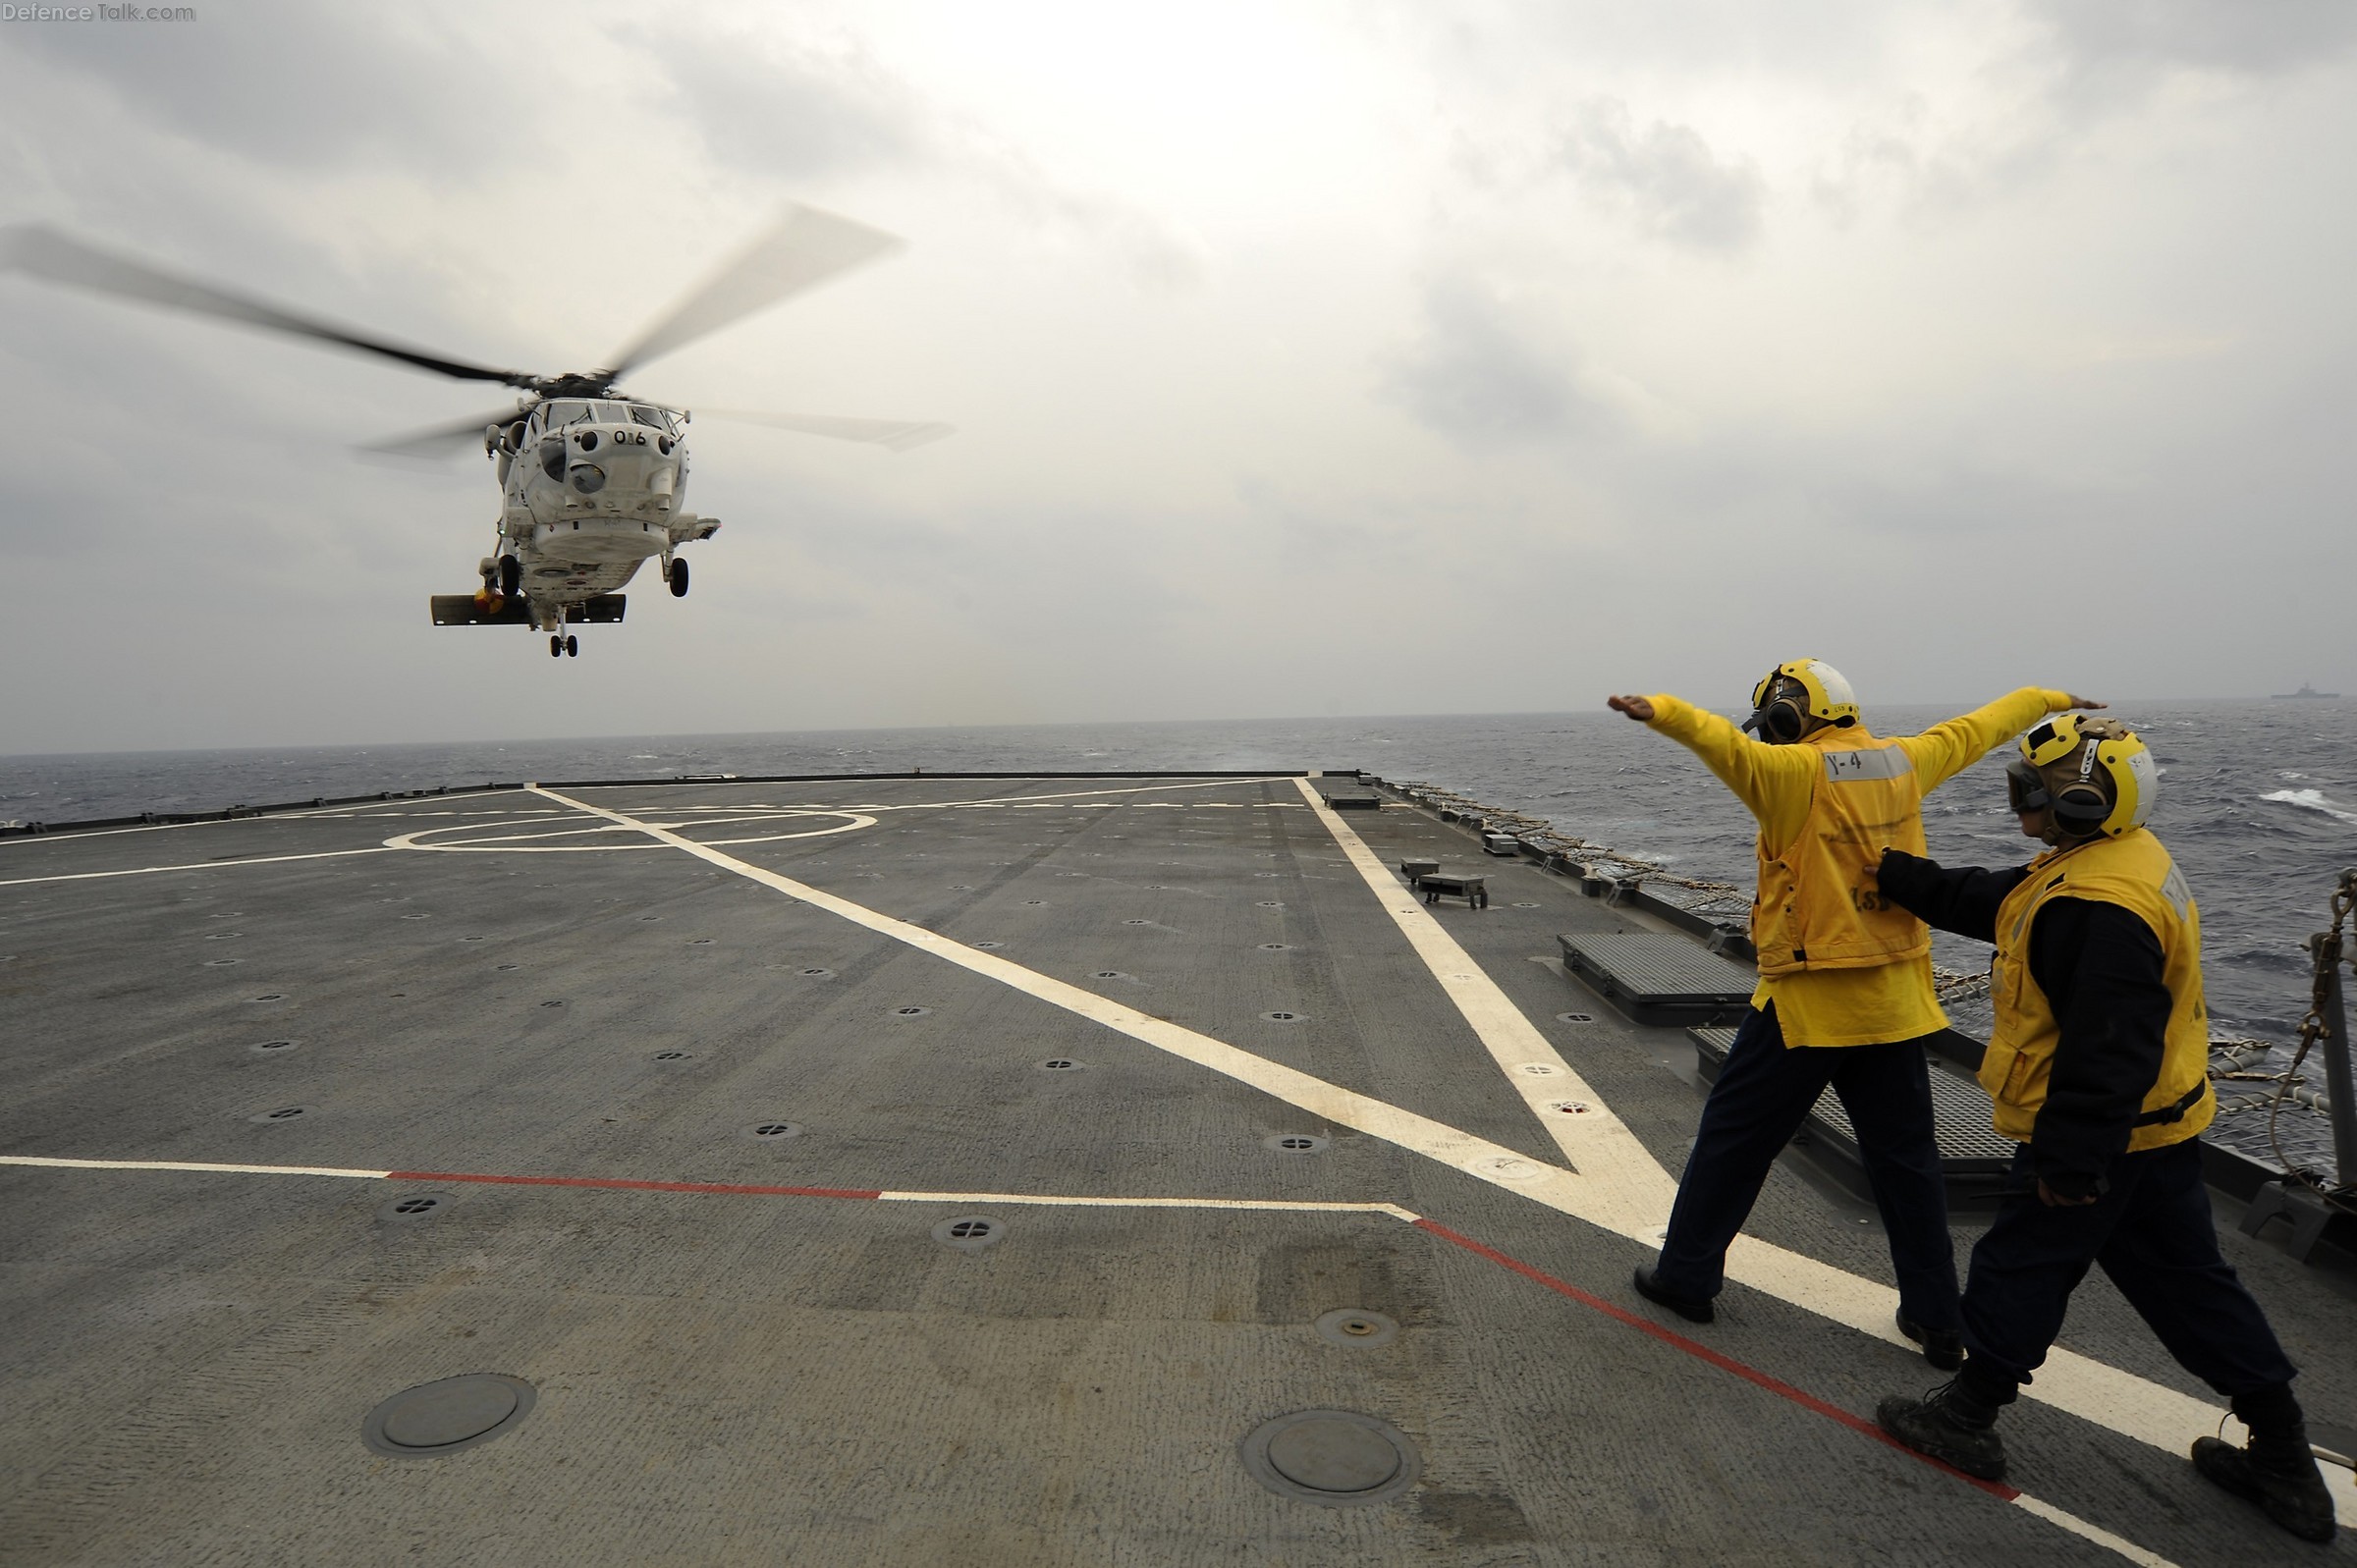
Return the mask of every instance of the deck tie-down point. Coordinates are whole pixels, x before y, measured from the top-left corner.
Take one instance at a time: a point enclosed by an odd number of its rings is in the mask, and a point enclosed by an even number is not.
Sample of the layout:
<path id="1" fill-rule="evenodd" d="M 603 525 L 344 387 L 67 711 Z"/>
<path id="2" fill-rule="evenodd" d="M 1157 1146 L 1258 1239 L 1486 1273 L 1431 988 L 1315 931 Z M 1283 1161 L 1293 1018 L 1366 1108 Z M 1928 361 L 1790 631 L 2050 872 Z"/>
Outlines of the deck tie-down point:
<path id="1" fill-rule="evenodd" d="M 1398 1336 L 1399 1326 L 1396 1321 L 1381 1313 L 1358 1308 L 1343 1308 L 1327 1312 L 1316 1319 L 1313 1325 L 1318 1334 L 1330 1343 L 1352 1348 L 1381 1346 L 1392 1343 Z"/>

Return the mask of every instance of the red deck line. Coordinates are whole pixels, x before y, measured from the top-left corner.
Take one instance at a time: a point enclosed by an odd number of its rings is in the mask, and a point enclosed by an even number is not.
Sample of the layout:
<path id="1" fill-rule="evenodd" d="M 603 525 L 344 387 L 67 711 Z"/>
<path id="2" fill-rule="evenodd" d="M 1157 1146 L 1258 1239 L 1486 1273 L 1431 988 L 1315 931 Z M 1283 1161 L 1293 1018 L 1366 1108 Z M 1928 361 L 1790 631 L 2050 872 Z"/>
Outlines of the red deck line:
<path id="1" fill-rule="evenodd" d="M 1659 1325 L 1427 1218 L 1418 1218 L 1414 1224 L 1463 1249 L 1491 1261 L 1696 1358 L 1874 1439 L 1898 1452 L 1966 1483 L 2009 1503 L 2022 1495 L 2015 1487 L 1970 1476 L 1896 1440 L 1876 1424 L 1809 1394 L 1803 1390 Z"/>
<path id="2" fill-rule="evenodd" d="M 409 1181 L 461 1182 L 714 1194 L 815 1197 L 873 1201 L 881 1198 L 882 1190 L 861 1190 L 819 1187 L 673 1182 L 605 1178 L 413 1171 L 400 1170 L 387 1172 L 387 1179 Z"/>

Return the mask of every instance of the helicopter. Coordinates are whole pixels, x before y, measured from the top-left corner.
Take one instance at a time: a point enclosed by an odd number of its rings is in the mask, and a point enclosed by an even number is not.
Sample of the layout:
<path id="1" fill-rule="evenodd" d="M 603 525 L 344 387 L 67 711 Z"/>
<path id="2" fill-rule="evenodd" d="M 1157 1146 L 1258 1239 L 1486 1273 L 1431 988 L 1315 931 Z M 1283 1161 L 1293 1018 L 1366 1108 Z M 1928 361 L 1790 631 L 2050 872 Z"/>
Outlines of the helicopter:
<path id="1" fill-rule="evenodd" d="M 548 634 L 551 657 L 578 656 L 579 640 L 568 625 L 622 622 L 627 597 L 620 591 L 651 558 L 673 596 L 685 597 L 690 575 L 680 546 L 712 538 L 722 524 L 685 509 L 689 410 L 630 396 L 617 385 L 626 374 L 711 332 L 899 249 L 898 238 L 821 209 L 795 204 L 596 370 L 542 375 L 475 364 L 419 351 L 149 267 L 34 223 L 0 227 L 0 270 L 303 338 L 461 380 L 497 382 L 520 390 L 514 406 L 411 433 L 361 450 L 427 457 L 479 439 L 502 491 L 493 553 L 479 560 L 474 593 L 431 596 L 432 624 L 523 624 Z M 953 432 L 946 423 L 706 410 L 711 415 L 905 451 Z"/>

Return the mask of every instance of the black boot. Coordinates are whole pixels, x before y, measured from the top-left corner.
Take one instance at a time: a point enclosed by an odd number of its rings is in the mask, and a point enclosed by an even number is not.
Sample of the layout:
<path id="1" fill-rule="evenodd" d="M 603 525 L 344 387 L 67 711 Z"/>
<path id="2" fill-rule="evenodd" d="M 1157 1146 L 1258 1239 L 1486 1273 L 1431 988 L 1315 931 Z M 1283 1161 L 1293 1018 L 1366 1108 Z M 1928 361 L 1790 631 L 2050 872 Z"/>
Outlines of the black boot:
<path id="1" fill-rule="evenodd" d="M 1924 1359 L 1937 1370 L 1955 1372 L 1962 1366 L 1963 1347 L 1959 1329 L 1929 1329 L 1911 1318 L 1902 1309 L 1897 1313 L 1896 1325 L 1905 1337 L 1921 1346 Z"/>
<path id="2" fill-rule="evenodd" d="M 1998 1407 L 1981 1402 L 1961 1386 L 1960 1377 L 1932 1390 L 1919 1401 L 1893 1395 L 1881 1401 L 1876 1414 L 1879 1427 L 1904 1445 L 1975 1478 L 1992 1481 L 2002 1479 L 2006 1463 L 2001 1439 L 1994 1430 Z"/>
<path id="3" fill-rule="evenodd" d="M 2251 1430 L 2245 1446 L 2238 1449 L 2216 1437 L 2196 1438 L 2190 1457 L 2200 1474 L 2220 1487 L 2258 1505 L 2275 1525 L 2304 1540 L 2329 1543 L 2336 1532 L 2334 1505 L 2308 1443 L 2302 1411 L 2283 1384 L 2234 1398 L 2233 1411 Z"/>
<path id="4" fill-rule="evenodd" d="M 1715 1306 L 1708 1298 L 1689 1298 L 1676 1295 L 1658 1283 L 1653 1266 L 1639 1266 L 1633 1272 L 1633 1286 L 1642 1297 L 1671 1310 L 1686 1320 L 1701 1324 L 1709 1324 L 1715 1320 Z"/>

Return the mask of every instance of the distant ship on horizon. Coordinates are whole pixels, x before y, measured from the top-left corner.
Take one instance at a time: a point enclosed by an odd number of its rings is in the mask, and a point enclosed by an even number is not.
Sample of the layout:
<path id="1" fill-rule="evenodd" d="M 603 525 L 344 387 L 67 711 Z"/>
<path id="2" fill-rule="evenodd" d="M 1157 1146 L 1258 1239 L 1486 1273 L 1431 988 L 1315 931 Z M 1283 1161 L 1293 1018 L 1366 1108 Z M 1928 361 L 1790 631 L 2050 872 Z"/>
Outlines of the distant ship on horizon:
<path id="1" fill-rule="evenodd" d="M 2337 699 L 2340 694 L 2336 692 L 2322 692 L 2315 690 L 2311 684 L 2304 682 L 2296 692 L 2273 694 L 2271 700 L 2309 699 Z"/>

